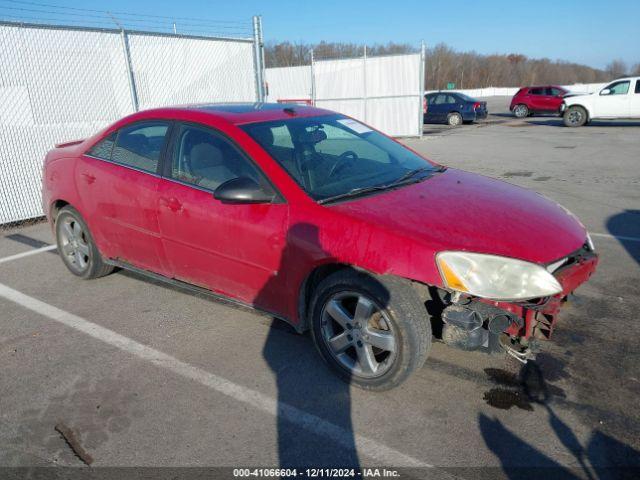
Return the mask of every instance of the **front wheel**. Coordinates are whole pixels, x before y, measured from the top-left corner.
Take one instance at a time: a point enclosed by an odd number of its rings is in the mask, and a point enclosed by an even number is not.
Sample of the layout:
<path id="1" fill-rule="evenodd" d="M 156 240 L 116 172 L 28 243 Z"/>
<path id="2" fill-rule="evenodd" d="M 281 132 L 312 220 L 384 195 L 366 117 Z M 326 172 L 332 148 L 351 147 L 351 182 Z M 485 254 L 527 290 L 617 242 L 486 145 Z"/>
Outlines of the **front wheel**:
<path id="1" fill-rule="evenodd" d="M 563 117 L 564 125 L 568 127 L 578 127 L 582 126 L 588 122 L 588 116 L 586 111 L 583 107 L 579 106 L 570 106 L 565 112 Z"/>
<path id="2" fill-rule="evenodd" d="M 322 357 L 338 374 L 343 380 L 368 390 L 386 390 L 396 387 L 407 379 L 411 373 L 422 366 L 427 357 L 431 342 L 431 327 L 426 309 L 416 293 L 408 282 L 394 277 L 381 277 L 351 270 L 344 270 L 331 275 L 322 281 L 315 290 L 311 305 L 312 334 L 314 342 Z"/>

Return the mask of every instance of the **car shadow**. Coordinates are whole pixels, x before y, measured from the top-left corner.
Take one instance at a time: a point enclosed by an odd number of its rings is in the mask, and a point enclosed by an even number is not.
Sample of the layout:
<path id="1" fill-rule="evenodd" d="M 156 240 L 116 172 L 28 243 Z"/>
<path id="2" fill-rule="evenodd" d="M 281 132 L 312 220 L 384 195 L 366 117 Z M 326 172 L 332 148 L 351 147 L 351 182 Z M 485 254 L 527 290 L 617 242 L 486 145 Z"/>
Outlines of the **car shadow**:
<path id="1" fill-rule="evenodd" d="M 568 424 L 561 419 L 551 405 L 552 394 L 539 365 L 534 362 L 528 362 L 521 370 L 517 387 L 524 403 L 531 409 L 535 406 L 546 410 L 548 422 L 557 440 L 573 459 L 568 462 L 574 466 L 563 465 L 525 440 L 527 434 L 526 430 L 517 433 L 510 430 L 497 418 L 482 414 L 478 418 L 479 430 L 486 445 L 498 458 L 505 476 L 512 480 L 545 478 L 546 480 L 557 479 L 606 479 L 635 478 L 640 466 L 640 452 L 618 440 L 597 429 L 592 432 L 588 441 L 584 445 Z"/>
<path id="2" fill-rule="evenodd" d="M 294 333 L 294 329 L 288 325 L 284 328 L 271 328 L 264 345 L 263 355 L 274 375 L 277 388 L 278 411 L 277 420 L 277 440 L 280 468 L 323 467 L 355 468 L 359 472 L 360 466 L 351 414 L 352 406 L 349 381 L 342 381 L 329 370 L 314 347 L 310 334 L 290 336 L 283 332 Z M 254 300 L 255 305 L 268 304 L 273 295 L 298 295 L 295 285 L 290 284 L 286 276 L 297 264 L 305 265 L 305 258 L 326 256 L 322 248 L 317 227 L 307 223 L 297 223 L 289 228 L 278 271 L 263 287 Z M 319 417 L 318 428 L 305 428 L 304 422 L 297 421 L 297 411 Z M 330 430 L 333 434 L 321 436 L 316 432 Z M 282 320 L 273 319 L 273 325 L 286 325 Z"/>
<path id="3" fill-rule="evenodd" d="M 640 237 L 640 210 L 626 210 L 608 218 L 606 227 L 610 234 L 615 237 L 626 250 L 631 257 L 640 265 L 640 241 L 636 240 Z"/>

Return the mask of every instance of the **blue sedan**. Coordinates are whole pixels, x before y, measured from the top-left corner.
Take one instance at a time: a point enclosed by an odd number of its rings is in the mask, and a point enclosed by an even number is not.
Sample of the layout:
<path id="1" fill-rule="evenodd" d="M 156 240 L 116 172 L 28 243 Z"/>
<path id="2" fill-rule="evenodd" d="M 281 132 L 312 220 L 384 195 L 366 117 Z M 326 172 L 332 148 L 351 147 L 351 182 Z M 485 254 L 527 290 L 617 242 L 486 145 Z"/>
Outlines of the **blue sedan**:
<path id="1" fill-rule="evenodd" d="M 480 119 L 486 118 L 488 114 L 486 102 L 482 102 L 461 93 L 455 92 L 436 92 L 425 95 L 424 110 L 424 123 L 446 123 L 451 126 L 457 126 L 463 123 L 470 123 Z"/>

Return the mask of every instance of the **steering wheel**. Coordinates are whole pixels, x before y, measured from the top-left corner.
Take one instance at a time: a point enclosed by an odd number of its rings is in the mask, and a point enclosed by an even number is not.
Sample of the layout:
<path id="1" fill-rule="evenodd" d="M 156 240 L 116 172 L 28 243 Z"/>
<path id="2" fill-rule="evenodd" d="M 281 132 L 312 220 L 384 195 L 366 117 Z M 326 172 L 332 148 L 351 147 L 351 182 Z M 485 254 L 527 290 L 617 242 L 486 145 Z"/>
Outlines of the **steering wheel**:
<path id="1" fill-rule="evenodd" d="M 330 170 L 327 178 L 330 178 L 336 173 L 346 164 L 359 159 L 358 155 L 353 151 L 349 150 L 342 153 L 338 158 Z"/>

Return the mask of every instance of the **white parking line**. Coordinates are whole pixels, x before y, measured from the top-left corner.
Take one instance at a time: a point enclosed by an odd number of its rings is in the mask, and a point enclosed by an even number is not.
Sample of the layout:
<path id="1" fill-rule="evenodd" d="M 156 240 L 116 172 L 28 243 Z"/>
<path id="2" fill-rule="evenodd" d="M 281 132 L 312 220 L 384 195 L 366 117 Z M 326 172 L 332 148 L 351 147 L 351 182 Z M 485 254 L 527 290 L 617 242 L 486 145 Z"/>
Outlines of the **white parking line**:
<path id="1" fill-rule="evenodd" d="M 627 241 L 640 242 L 640 237 L 633 237 L 616 235 L 588 232 L 592 236 L 613 239 Z"/>
<path id="2" fill-rule="evenodd" d="M 31 250 L 2 258 L 0 258 L 0 264 L 3 263 L 8 262 L 30 256 L 52 250 L 57 248 L 56 244 L 44 247 L 40 248 Z"/>
<path id="3" fill-rule="evenodd" d="M 34 312 L 72 328 L 157 366 L 194 381 L 233 399 L 250 405 L 272 416 L 276 416 L 311 432 L 328 438 L 347 448 L 355 441 L 358 451 L 383 465 L 413 467 L 434 467 L 419 460 L 362 435 L 352 433 L 319 417 L 282 402 L 256 391 L 240 385 L 181 361 L 169 355 L 70 313 L 36 299 L 0 283 L 0 296 Z"/>

